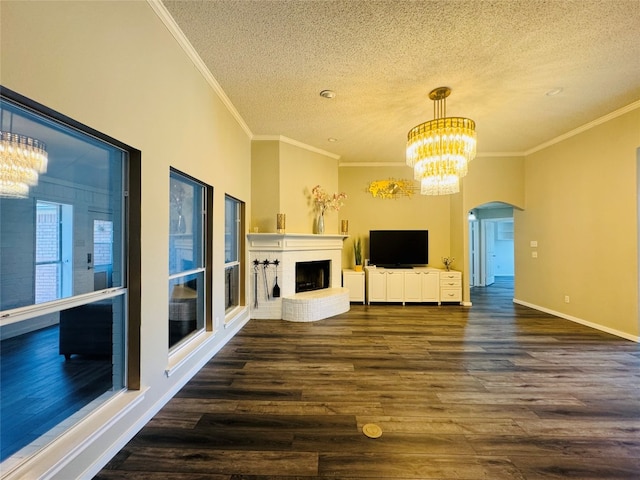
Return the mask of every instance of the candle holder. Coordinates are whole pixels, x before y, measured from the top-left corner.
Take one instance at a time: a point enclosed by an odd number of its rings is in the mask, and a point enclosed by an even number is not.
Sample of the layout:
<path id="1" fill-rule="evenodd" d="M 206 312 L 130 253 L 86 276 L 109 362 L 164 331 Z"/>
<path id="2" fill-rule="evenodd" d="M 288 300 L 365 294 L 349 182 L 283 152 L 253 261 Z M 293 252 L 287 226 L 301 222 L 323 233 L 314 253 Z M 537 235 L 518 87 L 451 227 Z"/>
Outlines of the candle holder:
<path id="1" fill-rule="evenodd" d="M 280 235 L 285 233 L 286 225 L 286 214 L 282 213 L 278 213 L 277 216 L 277 231 Z"/>
<path id="2" fill-rule="evenodd" d="M 348 220 L 341 220 L 341 234 L 344 235 L 348 235 Z"/>

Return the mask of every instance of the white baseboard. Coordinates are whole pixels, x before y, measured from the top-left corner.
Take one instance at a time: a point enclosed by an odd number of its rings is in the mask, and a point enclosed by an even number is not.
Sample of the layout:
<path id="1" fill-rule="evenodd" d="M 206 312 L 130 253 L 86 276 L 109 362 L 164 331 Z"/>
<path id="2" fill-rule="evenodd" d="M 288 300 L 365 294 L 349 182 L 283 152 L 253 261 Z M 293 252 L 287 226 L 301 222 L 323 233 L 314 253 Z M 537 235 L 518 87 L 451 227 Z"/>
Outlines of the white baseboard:
<path id="1" fill-rule="evenodd" d="M 514 303 L 524 306 L 546 313 L 586 326 L 607 333 L 632 341 L 640 344 L 640 336 L 634 336 L 624 332 L 614 329 L 576 317 L 533 304 L 513 298 Z"/>

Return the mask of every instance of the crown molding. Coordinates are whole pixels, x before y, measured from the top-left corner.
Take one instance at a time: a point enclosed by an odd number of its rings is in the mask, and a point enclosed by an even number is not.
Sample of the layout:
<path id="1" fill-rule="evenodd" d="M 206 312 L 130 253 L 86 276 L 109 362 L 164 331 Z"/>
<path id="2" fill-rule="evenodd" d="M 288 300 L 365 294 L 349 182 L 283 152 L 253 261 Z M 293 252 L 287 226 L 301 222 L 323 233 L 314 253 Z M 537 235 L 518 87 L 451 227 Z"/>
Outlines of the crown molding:
<path id="1" fill-rule="evenodd" d="M 410 168 L 404 161 L 402 162 L 343 162 L 339 163 L 338 167 L 403 167 Z"/>
<path id="2" fill-rule="evenodd" d="M 524 152 L 524 155 L 527 156 L 553 145 L 577 135 L 606 122 L 623 115 L 640 107 L 640 100 L 639 100 L 628 105 L 592 121 L 553 139 Z"/>
<path id="3" fill-rule="evenodd" d="M 475 158 L 485 158 L 506 157 L 520 157 L 525 156 L 525 152 L 478 152 Z"/>
<path id="4" fill-rule="evenodd" d="M 218 96 L 228 110 L 245 132 L 249 138 L 253 138 L 253 134 L 244 120 L 236 109 L 206 65 L 182 31 L 164 5 L 158 0 L 147 0 L 147 2 L 169 31 L 207 82 Z"/>
<path id="5" fill-rule="evenodd" d="M 252 138 L 253 141 L 277 141 L 289 144 L 300 148 L 332 158 L 340 161 L 341 156 L 337 154 L 332 153 L 290 138 L 282 135 L 254 135 Z"/>
<path id="6" fill-rule="evenodd" d="M 339 163 L 338 167 L 404 167 L 411 168 L 403 161 L 399 161 L 397 162 L 343 162 Z M 526 154 L 523 152 L 485 152 L 476 154 L 476 158 L 488 157 L 521 157 Z"/>
<path id="7" fill-rule="evenodd" d="M 628 105 L 592 121 L 568 132 L 555 138 L 523 152 L 478 152 L 475 158 L 504 157 L 525 157 L 572 137 L 591 129 L 634 110 L 640 108 L 640 99 Z M 405 162 L 341 162 L 338 167 L 397 167 L 406 166 Z"/>

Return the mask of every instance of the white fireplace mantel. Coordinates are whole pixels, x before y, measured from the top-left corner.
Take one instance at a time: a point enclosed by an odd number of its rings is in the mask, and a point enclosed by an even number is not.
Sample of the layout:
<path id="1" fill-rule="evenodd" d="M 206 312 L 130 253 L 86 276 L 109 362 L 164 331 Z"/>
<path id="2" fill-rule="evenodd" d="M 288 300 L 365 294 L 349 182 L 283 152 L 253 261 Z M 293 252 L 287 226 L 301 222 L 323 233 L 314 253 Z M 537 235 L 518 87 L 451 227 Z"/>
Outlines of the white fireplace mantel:
<path id="1" fill-rule="evenodd" d="M 252 251 L 256 250 L 285 251 L 326 250 L 343 249 L 343 241 L 349 236 L 338 234 L 313 234 L 291 233 L 280 234 L 274 233 L 251 233 L 247 235 L 248 241 L 248 250 Z"/>

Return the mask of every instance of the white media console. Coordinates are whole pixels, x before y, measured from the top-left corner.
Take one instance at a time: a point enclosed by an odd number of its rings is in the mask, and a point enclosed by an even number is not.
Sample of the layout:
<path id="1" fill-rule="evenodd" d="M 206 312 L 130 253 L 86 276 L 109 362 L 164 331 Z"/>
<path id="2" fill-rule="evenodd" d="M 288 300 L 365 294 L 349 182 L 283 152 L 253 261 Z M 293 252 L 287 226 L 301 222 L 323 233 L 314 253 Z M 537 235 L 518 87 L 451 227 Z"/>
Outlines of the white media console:
<path id="1" fill-rule="evenodd" d="M 462 302 L 462 273 L 457 271 L 449 271 L 428 267 L 419 267 L 407 269 L 395 269 L 375 267 L 366 267 L 366 301 L 368 305 L 374 302 L 399 302 L 403 304 L 412 302 L 417 303 L 423 303 Z"/>

